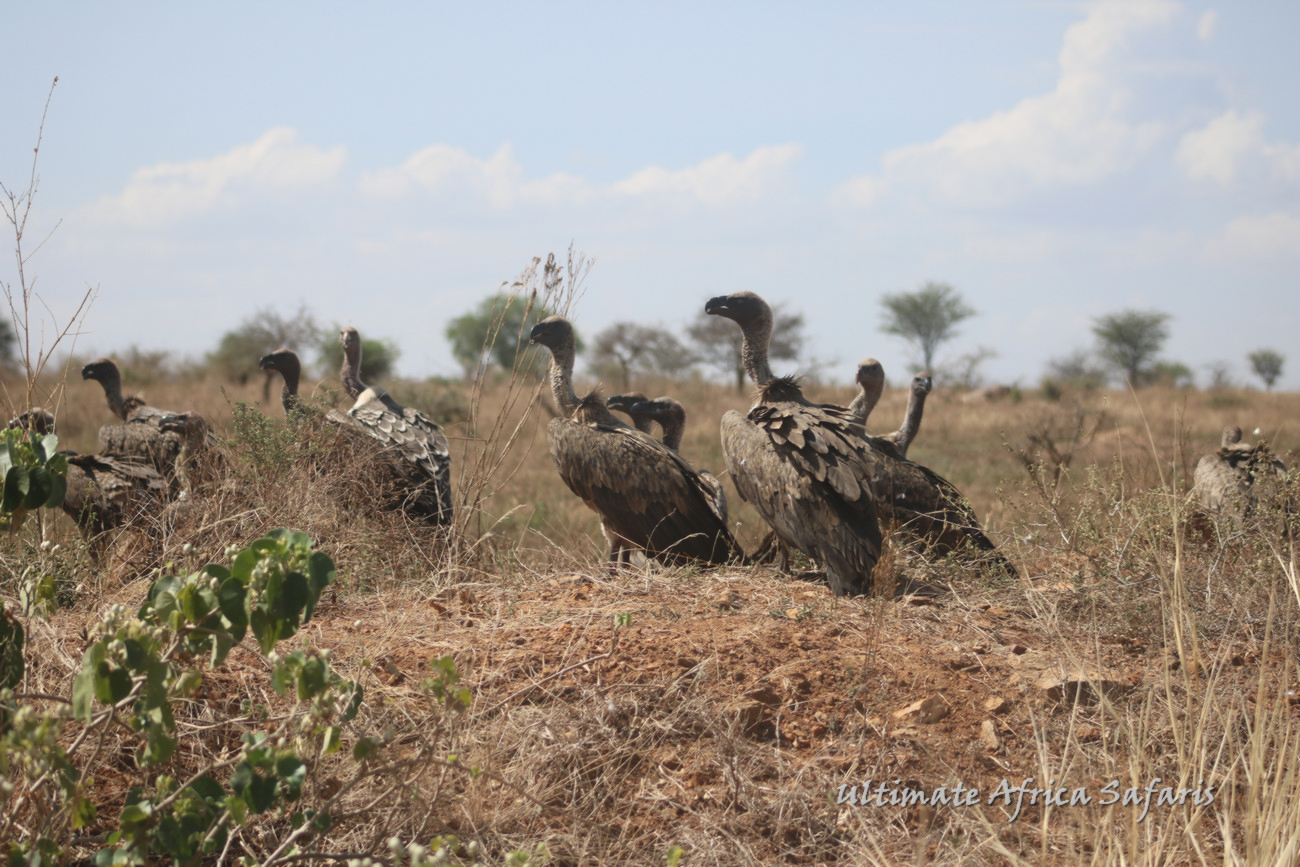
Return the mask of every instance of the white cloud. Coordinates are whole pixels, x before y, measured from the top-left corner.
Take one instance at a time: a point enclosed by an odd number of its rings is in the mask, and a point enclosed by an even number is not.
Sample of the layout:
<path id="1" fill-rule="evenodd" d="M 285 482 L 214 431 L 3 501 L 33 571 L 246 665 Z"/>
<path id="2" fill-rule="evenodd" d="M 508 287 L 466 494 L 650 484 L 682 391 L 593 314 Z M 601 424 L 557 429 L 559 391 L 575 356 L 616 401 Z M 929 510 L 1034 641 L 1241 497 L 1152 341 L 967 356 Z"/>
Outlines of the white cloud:
<path id="1" fill-rule="evenodd" d="M 1258 262 L 1262 260 L 1288 259 L 1295 261 L 1300 254 L 1300 217 L 1281 212 L 1262 215 L 1247 215 L 1232 220 L 1217 237 L 1211 239 L 1204 249 L 1205 258 L 1212 262 Z"/>
<path id="2" fill-rule="evenodd" d="M 1119 52 L 1135 34 L 1167 24 L 1181 8 L 1170 0 L 1143 0 L 1139 2 L 1104 2 L 1091 5 L 1086 19 L 1067 28 L 1059 56 L 1060 76 L 1052 93 L 1026 99 L 1010 109 L 976 121 L 959 124 L 932 142 L 899 148 L 884 155 L 881 179 L 890 186 L 915 190 L 941 202 L 965 207 L 984 207 L 1006 203 L 1032 191 L 1091 183 L 1128 169 L 1159 142 L 1165 130 L 1160 121 L 1132 122 L 1127 117 L 1131 101 L 1123 67 L 1116 62 Z M 874 200 L 881 186 L 856 177 L 839 191 L 851 199 Z"/>
<path id="3" fill-rule="evenodd" d="M 688 168 L 672 171 L 657 166 L 647 167 L 611 186 L 615 192 L 628 196 L 649 196 L 666 195 L 686 198 L 710 207 L 724 207 L 757 202 L 783 178 L 786 170 L 802 154 L 802 146 L 795 144 L 758 147 L 746 158 L 739 160 L 729 153 L 720 154 Z"/>
<path id="4" fill-rule="evenodd" d="M 1217 26 L 1218 14 L 1216 10 L 1208 10 L 1200 16 L 1197 26 L 1197 35 L 1200 40 L 1204 42 L 1209 42 L 1213 37 Z"/>
<path id="5" fill-rule="evenodd" d="M 1232 184 L 1244 170 L 1260 167 L 1266 176 L 1283 181 L 1294 181 L 1300 178 L 1300 146 L 1284 143 L 1269 143 L 1263 138 L 1264 115 L 1257 111 L 1241 114 L 1229 109 L 1202 128 L 1183 135 L 1175 155 L 1176 162 L 1188 178 L 1196 181 L 1211 180 L 1225 186 Z"/>
<path id="6" fill-rule="evenodd" d="M 582 179 L 559 172 L 538 180 L 525 180 L 523 167 L 514 159 L 510 145 L 504 145 L 488 159 L 479 159 L 460 149 L 441 143 L 422 149 L 397 168 L 388 168 L 364 175 L 360 184 L 363 193 L 379 198 L 397 198 L 419 191 L 438 197 L 458 194 L 483 203 L 498 211 L 507 211 L 519 204 L 584 205 L 599 199 L 629 199 L 667 197 L 712 207 L 755 203 L 784 177 L 786 168 L 802 153 L 800 145 L 760 146 L 742 160 L 725 153 L 705 159 L 696 165 L 674 171 L 652 165 L 608 186 L 595 186 Z"/>
<path id="7" fill-rule="evenodd" d="M 379 198 L 397 198 L 419 191 L 434 197 L 457 195 L 485 204 L 493 210 L 506 211 L 521 203 L 538 204 L 560 204 L 580 202 L 590 197 L 591 190 L 584 180 L 560 173 L 535 181 L 525 181 L 523 168 L 514 158 L 511 146 L 505 143 L 488 159 L 480 159 L 462 150 L 446 144 L 436 144 L 422 149 L 396 168 L 387 168 L 363 175 L 359 185 L 363 194 Z"/>
<path id="8" fill-rule="evenodd" d="M 308 189 L 328 183 L 337 177 L 346 159 L 346 147 L 338 146 L 324 150 L 312 145 L 299 144 L 297 130 L 280 126 L 268 131 L 252 144 L 242 145 L 215 157 L 179 163 L 162 163 L 136 171 L 120 195 L 101 199 L 92 209 L 97 217 L 109 221 L 122 220 L 135 227 L 158 225 L 180 218 L 233 208 L 243 201 L 276 191 Z"/>

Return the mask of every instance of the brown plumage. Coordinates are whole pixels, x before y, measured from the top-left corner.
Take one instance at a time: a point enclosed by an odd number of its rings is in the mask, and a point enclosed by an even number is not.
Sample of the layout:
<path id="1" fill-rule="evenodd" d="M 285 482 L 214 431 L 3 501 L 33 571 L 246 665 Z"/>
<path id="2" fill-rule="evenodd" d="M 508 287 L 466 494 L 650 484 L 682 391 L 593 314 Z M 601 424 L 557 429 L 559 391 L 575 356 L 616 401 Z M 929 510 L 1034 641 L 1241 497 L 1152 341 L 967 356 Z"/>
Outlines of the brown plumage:
<path id="1" fill-rule="evenodd" d="M 344 362 L 341 377 L 345 388 L 355 401 L 348 414 L 388 449 L 400 455 L 410 469 L 404 473 L 414 485 L 409 508 L 437 524 L 451 524 L 453 516 L 450 476 L 451 462 L 448 442 L 439 425 L 418 410 L 402 406 L 381 386 L 365 386 L 359 376 L 363 348 L 356 328 L 346 327 L 340 331 L 340 343 L 344 350 Z"/>
<path id="2" fill-rule="evenodd" d="M 925 400 L 932 387 L 932 378 L 923 372 L 913 378 L 903 425 L 895 432 L 879 436 L 865 435 L 870 448 L 868 481 L 875 495 L 881 521 L 896 525 L 916 538 L 928 549 L 942 553 L 972 548 L 983 553 L 990 567 L 1013 577 L 1018 573 L 984 532 L 973 510 L 952 484 L 929 468 L 906 459 L 908 447 L 919 431 Z M 884 381 L 883 369 L 873 358 L 860 362 L 857 379 L 863 390 L 853 404 L 871 410 L 879 396 L 877 386 Z M 858 413 L 851 406 L 849 412 L 856 417 Z"/>
<path id="3" fill-rule="evenodd" d="M 174 473 L 183 492 L 192 493 L 196 487 L 216 481 L 225 476 L 228 470 L 228 457 L 221 447 L 211 445 L 209 428 L 204 418 L 197 412 L 189 411 L 164 417 L 159 421 L 162 430 L 178 434 L 183 442 L 176 460 Z"/>
<path id="4" fill-rule="evenodd" d="M 93 539 L 108 531 L 124 527 L 139 517 L 157 512 L 168 497 L 169 491 L 166 481 L 149 462 L 137 457 L 102 454 L 82 455 L 70 450 L 60 452 L 67 458 L 66 491 L 61 507 L 76 522 L 85 537 Z M 38 407 L 34 407 L 11 420 L 6 427 L 28 430 L 38 437 L 57 432 L 53 413 Z"/>
<path id="5" fill-rule="evenodd" d="M 641 419 L 648 424 L 658 423 L 663 431 L 662 443 L 674 451 L 679 453 L 685 430 L 686 413 L 682 404 L 673 398 L 665 396 L 650 400 L 643 400 L 632 405 L 628 411 L 634 420 Z M 698 470 L 700 477 L 711 490 L 714 509 L 725 526 L 729 522 L 729 512 L 725 492 L 720 481 L 708 470 Z"/>
<path id="6" fill-rule="evenodd" d="M 622 562 L 631 547 L 671 565 L 699 562 L 718 565 L 743 558 L 743 552 L 713 508 L 711 491 L 687 461 L 662 443 L 616 419 L 597 392 L 577 400 L 571 381 L 574 346 L 572 326 L 562 317 L 552 316 L 535 325 L 529 340 L 547 347 L 553 352 L 549 378 L 555 399 L 563 415 L 548 425 L 548 445 L 560 475 L 568 487 L 602 517 L 604 531 L 611 542 L 610 565 Z"/>
<path id="7" fill-rule="evenodd" d="M 391 481 L 395 483 L 399 498 L 398 506 L 408 513 L 440 525 L 451 521 L 450 489 L 437 486 L 436 469 L 438 465 L 417 435 L 411 433 L 413 424 L 400 409 L 395 412 L 384 402 L 387 392 L 377 387 L 363 391 L 347 415 L 332 409 L 323 414 L 324 421 L 342 434 L 368 444 L 382 443 L 381 455 Z M 262 357 L 259 362 L 261 369 L 279 372 L 284 379 L 280 400 L 289 419 L 301 419 L 309 416 L 310 412 L 298 395 L 301 373 L 301 363 L 295 351 L 285 348 Z"/>
<path id="8" fill-rule="evenodd" d="M 647 400 L 646 396 L 639 391 L 611 396 L 606 402 L 609 408 L 625 413 L 632 419 L 633 427 L 641 432 L 649 434 L 653 433 L 654 420 L 648 414 L 634 412 L 633 407 Z"/>
<path id="9" fill-rule="evenodd" d="M 62 507 L 77 523 L 85 535 L 92 538 L 107 531 L 123 527 L 142 517 L 158 511 L 168 496 L 168 485 L 161 475 L 144 460 L 100 454 L 82 455 L 68 452 L 67 490 Z"/>
<path id="10" fill-rule="evenodd" d="M 98 381 L 103 388 L 109 408 L 126 424 L 102 426 L 98 434 L 99 454 L 145 459 L 167 480 L 173 494 L 177 492 L 178 486 L 175 470 L 182 448 L 182 435 L 176 432 L 163 430 L 160 426 L 161 419 L 176 413 L 147 405 L 142 398 L 135 396 L 123 398 L 121 390 L 121 377 L 119 369 L 111 359 L 101 358 L 82 367 L 82 379 Z M 207 446 L 214 447 L 218 444 L 215 435 L 209 430 L 205 435 Z"/>
<path id="11" fill-rule="evenodd" d="M 870 414 L 881 398 L 885 381 L 885 377 L 881 363 L 874 358 L 869 357 L 859 362 L 855 378 L 861 389 L 860 393 L 853 399 L 848 408 L 848 414 L 851 419 L 866 426 Z"/>
<path id="12" fill-rule="evenodd" d="M 44 436 L 56 432 L 56 420 L 53 413 L 41 407 L 31 407 L 8 422 L 7 427 L 11 429 L 27 430 L 39 436 Z"/>
<path id="13" fill-rule="evenodd" d="M 138 396 L 123 397 L 120 372 L 115 362 L 107 358 L 101 358 L 83 366 L 81 373 L 83 380 L 94 380 L 99 382 L 105 393 L 106 400 L 111 411 L 124 422 L 145 422 L 156 426 L 158 419 L 173 413 L 149 406 Z"/>
<path id="14" fill-rule="evenodd" d="M 1215 452 L 1201 456 L 1195 468 L 1193 489 L 1202 510 L 1210 514 L 1220 513 L 1242 519 L 1252 514 L 1259 502 L 1259 488 L 1283 484 L 1288 471 L 1285 463 L 1272 453 L 1266 442 L 1261 440 L 1252 446 L 1241 443 L 1242 433 L 1240 426 L 1228 426 L 1223 431 L 1220 448 Z"/>
<path id="15" fill-rule="evenodd" d="M 870 459 L 864 429 L 840 408 L 811 404 L 794 378 L 775 378 L 767 362 L 772 325 L 771 308 L 755 293 L 744 291 L 711 299 L 705 306 L 706 313 L 727 317 L 738 323 L 743 333 L 742 358 L 747 372 L 759 388 L 758 399 L 746 416 L 732 410 L 723 416 L 721 430 L 726 466 L 742 498 L 751 503 L 784 543 L 794 546 L 823 565 L 835 595 L 870 593 L 873 571 L 881 552 L 882 538 L 874 496 L 870 486 Z"/>

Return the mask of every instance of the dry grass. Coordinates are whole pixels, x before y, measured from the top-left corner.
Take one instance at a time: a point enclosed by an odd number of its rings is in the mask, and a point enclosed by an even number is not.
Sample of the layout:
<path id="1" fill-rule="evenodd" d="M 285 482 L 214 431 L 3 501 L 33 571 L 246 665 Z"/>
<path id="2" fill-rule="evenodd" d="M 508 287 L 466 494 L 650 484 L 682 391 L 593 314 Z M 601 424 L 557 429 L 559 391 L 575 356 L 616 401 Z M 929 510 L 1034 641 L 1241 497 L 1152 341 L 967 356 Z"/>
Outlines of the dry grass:
<path id="1" fill-rule="evenodd" d="M 660 863 L 679 845 L 686 864 L 815 863 L 1282 863 L 1296 859 L 1300 836 L 1290 810 L 1300 797 L 1300 709 L 1294 697 L 1300 677 L 1300 590 L 1293 547 L 1225 525 L 1216 538 L 1184 532 L 1189 469 L 1229 422 L 1260 429 L 1279 452 L 1300 448 L 1300 395 L 1161 391 L 1086 395 L 1079 406 L 1036 399 L 976 406 L 935 394 L 912 454 L 961 488 L 1024 576 L 1014 583 L 899 552 L 889 571 L 949 587 L 937 601 L 834 600 L 825 587 L 761 569 L 640 571 L 607 577 L 597 519 L 560 482 L 544 446 L 546 420 L 532 383 L 393 387 L 396 396 L 471 410 L 445 424 L 452 446 L 458 525 L 452 537 L 410 523 L 360 486 L 318 469 L 335 461 L 364 476 L 373 462 L 315 434 L 285 427 L 276 394 L 263 406 L 260 382 L 239 389 L 204 381 L 136 383 L 153 405 L 203 412 L 226 442 L 237 483 L 218 484 L 122 544 L 110 562 L 92 560 L 62 515 L 51 529 L 64 544 L 54 555 L 11 539 L 0 584 L 9 598 L 23 564 L 36 561 L 59 576 L 66 605 L 46 623 L 31 618 L 28 693 L 65 694 L 78 665 L 82 631 L 109 601 L 139 602 L 152 567 L 174 560 L 188 568 L 281 524 L 308 531 L 339 565 L 340 580 L 304 633 L 368 690 L 351 735 L 382 734 L 390 746 L 360 777 L 344 752 L 315 763 L 305 805 L 319 804 L 342 785 L 335 830 L 310 845 L 319 852 L 383 854 L 392 835 L 411 842 L 453 832 L 490 863 L 545 842 L 554 864 Z M 267 690 L 265 660 L 241 649 L 177 715 L 183 747 L 163 771 L 176 776 L 229 753 L 241 736 L 292 710 Z M 1100 797 L 1103 786 L 1215 786 L 1213 805 L 1127 806 L 1024 807 L 1020 814 L 987 799 L 1003 778 L 1017 784 L 1029 776 Z M 649 382 L 634 388 L 678 397 L 691 412 L 682 451 L 699 466 L 722 469 L 717 419 L 749 398 L 713 384 Z M 976 808 L 837 805 L 836 789 L 870 780 L 929 790 L 959 782 L 983 793 Z M 117 731 L 93 766 L 100 820 L 85 836 L 109 829 L 134 775 L 130 731 Z M 1124 684 L 1096 701 L 1056 702 L 1035 685 L 1026 663 L 1040 654 Z M 92 452 L 98 425 L 112 421 L 96 384 L 69 381 L 59 414 L 63 444 Z M 447 710 L 418 687 L 433 659 L 452 655 L 475 699 L 466 712 Z M 263 859 L 289 827 L 276 816 L 238 831 L 230 849 Z M 939 693 L 948 714 L 931 723 L 896 717 L 895 711 Z M 764 528 L 730 490 L 741 542 L 752 549 Z M 906 393 L 889 391 L 872 417 L 885 429 L 901 420 Z M 1044 440 L 1073 455 L 1058 477 Z M 847 404 L 851 390 L 811 390 L 814 399 Z M 1079 412 L 1093 433 L 1070 444 Z M 985 720 L 998 732 L 997 748 L 979 740 Z M 1032 477 L 1019 453 L 1049 465 Z"/>

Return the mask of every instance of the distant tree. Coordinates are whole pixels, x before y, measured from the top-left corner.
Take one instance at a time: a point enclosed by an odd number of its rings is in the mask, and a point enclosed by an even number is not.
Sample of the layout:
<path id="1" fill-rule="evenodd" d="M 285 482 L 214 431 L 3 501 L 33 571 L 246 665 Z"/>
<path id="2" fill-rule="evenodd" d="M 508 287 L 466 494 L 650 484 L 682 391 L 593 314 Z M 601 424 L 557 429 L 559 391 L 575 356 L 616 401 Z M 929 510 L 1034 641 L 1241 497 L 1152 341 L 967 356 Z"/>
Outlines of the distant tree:
<path id="1" fill-rule="evenodd" d="M 734 378 L 738 393 L 744 393 L 746 377 L 742 354 L 743 339 L 740 331 L 733 322 L 723 317 L 709 315 L 701 312 L 698 319 L 687 326 L 687 335 L 694 346 L 698 360 Z M 782 303 L 772 306 L 773 330 L 769 347 L 769 360 L 797 361 L 804 350 L 805 339 L 803 314 L 786 312 Z"/>
<path id="2" fill-rule="evenodd" d="M 13 368 L 17 362 L 18 339 L 11 323 L 6 317 L 0 320 L 0 367 Z"/>
<path id="3" fill-rule="evenodd" d="M 502 291 L 485 299 L 472 311 L 451 320 L 446 327 L 445 334 L 451 345 L 453 357 L 461 364 L 467 378 L 473 378 L 489 366 L 496 364 L 506 370 L 514 369 L 518 355 L 531 351 L 529 335 L 533 325 L 554 312 L 537 303 L 529 310 L 527 298 Z M 534 352 L 533 364 L 539 373 L 546 361 L 544 353 Z M 576 348 L 581 351 L 584 343 L 575 331 Z"/>
<path id="4" fill-rule="evenodd" d="M 904 338 L 920 349 L 924 368 L 928 371 L 933 369 L 935 351 L 939 345 L 956 335 L 958 323 L 975 315 L 977 311 L 965 303 L 958 291 L 949 284 L 931 281 L 912 292 L 889 293 L 880 298 L 885 317 L 879 328 L 883 332 Z"/>
<path id="5" fill-rule="evenodd" d="M 216 349 L 205 356 L 206 364 L 228 379 L 245 384 L 250 377 L 259 372 L 258 362 L 263 355 L 281 348 L 290 348 L 301 354 L 308 348 L 316 349 L 320 342 L 320 331 L 311 313 L 304 303 L 292 317 L 285 318 L 270 308 L 260 309 L 243 321 L 240 326 L 224 334 Z"/>
<path id="6" fill-rule="evenodd" d="M 1204 365 L 1209 378 L 1209 386 L 1213 389 L 1221 389 L 1231 387 L 1233 383 L 1231 368 L 1231 364 L 1224 360 L 1215 360 Z"/>
<path id="7" fill-rule="evenodd" d="M 1270 349 L 1261 349 L 1252 353 L 1247 357 L 1251 365 L 1252 372 L 1264 381 L 1267 390 L 1271 391 L 1274 384 L 1281 375 L 1285 358 L 1282 354 Z"/>
<path id="8" fill-rule="evenodd" d="M 1159 361 L 1153 364 L 1147 376 L 1149 381 L 1181 388 L 1191 388 L 1195 382 L 1194 372 L 1185 364 L 1175 361 Z"/>
<path id="9" fill-rule="evenodd" d="M 591 357 L 591 367 L 601 377 L 617 378 L 625 392 L 629 387 L 632 369 L 648 374 L 676 377 L 694 363 L 694 357 L 674 335 L 662 326 L 648 326 L 627 322 L 617 322 L 606 328 L 596 336 Z"/>
<path id="10" fill-rule="evenodd" d="M 400 356 L 400 347 L 388 340 L 363 337 L 361 338 L 362 356 L 360 377 L 364 384 L 379 383 L 393 375 L 397 360 Z M 318 356 L 321 366 L 331 373 L 336 374 L 341 368 L 343 360 L 343 349 L 337 338 L 341 327 L 336 325 L 332 330 L 321 335 L 317 346 Z"/>
<path id="11" fill-rule="evenodd" d="M 1089 391 L 1102 387 L 1108 378 L 1105 366 L 1091 353 L 1086 350 L 1080 349 L 1066 356 L 1052 359 L 1047 363 L 1047 379 L 1060 384 L 1067 384 Z M 1044 382 L 1045 389 L 1049 388 L 1048 382 Z"/>
<path id="12" fill-rule="evenodd" d="M 1098 354 L 1136 386 L 1143 384 L 1169 333 L 1166 323 L 1173 317 L 1169 314 L 1158 311 L 1125 310 L 1094 318 L 1092 330 L 1098 341 Z"/>

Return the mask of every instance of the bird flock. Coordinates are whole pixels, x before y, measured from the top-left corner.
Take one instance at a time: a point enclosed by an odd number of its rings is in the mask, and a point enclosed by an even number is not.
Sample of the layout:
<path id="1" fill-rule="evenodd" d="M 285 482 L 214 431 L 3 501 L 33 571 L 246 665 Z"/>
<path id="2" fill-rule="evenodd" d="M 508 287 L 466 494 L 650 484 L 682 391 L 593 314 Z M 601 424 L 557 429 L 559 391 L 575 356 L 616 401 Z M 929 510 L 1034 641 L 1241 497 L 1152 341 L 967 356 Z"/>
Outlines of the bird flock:
<path id="1" fill-rule="evenodd" d="M 972 508 L 949 481 L 906 455 L 919 430 L 932 379 L 927 373 L 913 378 L 904 419 L 898 430 L 878 436 L 869 430 L 870 417 L 883 392 L 885 371 L 874 357 L 859 362 L 855 378 L 860 390 L 847 408 L 807 400 L 796 377 L 774 375 L 767 358 L 774 322 L 770 306 L 755 293 L 743 291 L 709 299 L 704 312 L 732 320 L 742 332 L 742 363 L 757 392 L 748 413 L 729 411 L 721 417 L 720 434 L 726 469 L 739 493 L 772 529 L 766 544 L 747 556 L 730 528 L 728 504 L 720 481 L 709 472 L 695 469 L 680 452 L 687 411 L 677 399 L 632 393 L 604 398 L 597 390 L 579 398 L 572 385 L 576 346 L 572 325 L 562 316 L 548 316 L 533 327 L 528 338 L 551 352 L 546 378 L 558 412 L 547 428 L 548 450 L 565 485 L 600 517 L 611 570 L 645 557 L 670 566 L 756 563 L 774 557 L 783 567 L 792 548 L 819 564 L 836 596 L 889 592 L 874 577 L 887 537 L 900 532 L 926 552 L 969 556 L 977 567 L 1015 578 L 1017 571 L 983 530 Z M 63 507 L 92 539 L 162 508 L 178 508 L 199 484 L 225 475 L 227 457 L 203 418 L 194 412 L 172 413 L 123 395 L 120 371 L 111 359 L 102 358 L 84 365 L 82 379 L 98 381 L 118 423 L 101 426 L 95 455 L 68 455 L 68 485 Z M 260 369 L 280 373 L 285 416 L 296 425 L 312 424 L 377 453 L 393 492 L 393 505 L 414 519 L 444 529 L 453 523 L 450 451 L 442 428 L 419 410 L 400 405 L 383 387 L 361 381 L 361 340 L 356 328 L 346 327 L 338 335 L 344 354 L 340 380 L 353 405 L 345 411 L 313 412 L 297 394 L 303 368 L 297 353 L 285 348 L 261 357 Z M 1243 446 L 1239 427 L 1226 429 L 1218 452 L 1202 457 L 1196 468 L 1194 492 L 1204 512 L 1253 510 L 1257 481 L 1285 478 L 1286 468 L 1263 444 Z M 36 408 L 9 422 L 37 433 L 53 432 L 54 417 Z M 624 423 L 612 410 L 626 414 L 633 424 Z"/>

